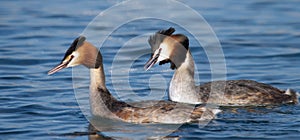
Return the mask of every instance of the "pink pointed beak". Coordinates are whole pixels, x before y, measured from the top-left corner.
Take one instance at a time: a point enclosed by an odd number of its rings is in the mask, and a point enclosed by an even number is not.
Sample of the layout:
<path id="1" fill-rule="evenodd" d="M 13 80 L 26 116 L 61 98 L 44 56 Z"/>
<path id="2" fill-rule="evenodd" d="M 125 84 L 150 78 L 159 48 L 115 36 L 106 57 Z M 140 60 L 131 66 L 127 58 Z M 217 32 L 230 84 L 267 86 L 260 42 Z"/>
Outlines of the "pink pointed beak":
<path id="1" fill-rule="evenodd" d="M 148 60 L 144 66 L 144 68 L 146 71 L 150 69 L 157 61 L 160 55 L 161 49 L 159 49 L 158 53 L 154 56 L 153 54 L 152 57 Z"/>
<path id="2" fill-rule="evenodd" d="M 68 60 L 67 62 L 63 63 L 63 62 L 57 66 L 51 69 L 48 73 L 48 75 L 51 75 L 61 70 L 62 69 L 66 68 L 69 62 Z"/>

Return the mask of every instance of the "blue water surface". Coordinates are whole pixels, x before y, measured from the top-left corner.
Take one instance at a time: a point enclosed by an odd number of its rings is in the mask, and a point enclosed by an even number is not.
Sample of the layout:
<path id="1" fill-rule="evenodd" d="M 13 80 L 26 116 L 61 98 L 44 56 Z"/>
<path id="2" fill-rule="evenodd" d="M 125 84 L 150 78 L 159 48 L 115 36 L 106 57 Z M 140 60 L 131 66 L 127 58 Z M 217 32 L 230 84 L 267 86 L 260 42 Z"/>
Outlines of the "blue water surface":
<path id="1" fill-rule="evenodd" d="M 110 25 L 114 20 L 109 21 L 98 19 L 99 24 L 91 25 L 91 21 L 104 10 L 125 1 L 115 0 L 90 0 L 82 1 L 60 0 L 43 1 L 31 0 L 26 1 L 18 0 L 2 0 L 0 6 L 0 73 L 0 139 L 131 139 L 162 138 L 166 133 L 167 138 L 194 139 L 280 139 L 285 138 L 298 139 L 300 131 L 300 105 L 287 105 L 268 107 L 246 107 L 220 108 L 223 110 L 216 119 L 204 126 L 197 124 L 185 124 L 178 128 L 172 125 L 157 125 L 111 124 L 103 123 L 101 130 L 97 131 L 93 129 L 88 120 L 89 115 L 88 94 L 88 71 L 83 67 L 76 69 L 66 69 L 52 76 L 47 76 L 47 71 L 60 62 L 63 57 L 65 51 L 76 37 L 84 32 L 87 27 L 97 33 L 111 29 Z M 249 79 L 270 84 L 283 90 L 290 88 L 300 92 L 300 75 L 299 71 L 300 49 L 300 1 L 294 0 L 283 1 L 263 0 L 240 1 L 232 0 L 212 0 L 208 1 L 188 0 L 180 0 L 180 1 L 203 16 L 214 31 L 221 44 L 226 64 L 226 79 Z M 176 27 L 177 31 L 189 35 L 191 48 L 197 67 L 198 84 L 212 80 L 210 62 L 204 50 L 194 37 L 178 24 L 156 19 L 144 19 L 126 23 L 115 29 L 102 45 L 97 40 L 97 36 L 88 39 L 101 49 L 107 78 L 107 86 L 118 99 L 126 101 L 157 100 L 163 99 L 167 100 L 165 89 L 174 72 L 166 66 L 156 66 L 148 72 L 144 71 L 143 66 L 149 57 L 150 48 L 146 45 L 148 35 L 160 29 L 165 29 L 171 26 Z M 156 10 L 161 10 L 161 15 L 169 12 L 154 4 L 149 5 L 133 5 L 124 11 L 124 15 L 119 15 L 114 18 L 135 12 L 133 7 L 144 6 L 149 6 Z M 174 7 L 173 16 L 183 16 L 189 19 L 185 22 L 194 26 L 199 25 L 183 11 Z M 163 79 L 163 84 L 153 82 L 149 84 L 149 80 L 153 75 Z M 136 53 L 144 54 L 135 59 L 131 57 Z M 125 48 L 124 53 L 119 53 L 121 48 Z M 124 82 L 124 78 L 129 83 L 130 87 Z M 158 88 L 150 90 L 149 86 Z M 114 73 L 116 69 L 122 72 Z M 128 72 L 126 68 L 131 68 Z M 114 61 L 117 65 L 113 66 Z"/>

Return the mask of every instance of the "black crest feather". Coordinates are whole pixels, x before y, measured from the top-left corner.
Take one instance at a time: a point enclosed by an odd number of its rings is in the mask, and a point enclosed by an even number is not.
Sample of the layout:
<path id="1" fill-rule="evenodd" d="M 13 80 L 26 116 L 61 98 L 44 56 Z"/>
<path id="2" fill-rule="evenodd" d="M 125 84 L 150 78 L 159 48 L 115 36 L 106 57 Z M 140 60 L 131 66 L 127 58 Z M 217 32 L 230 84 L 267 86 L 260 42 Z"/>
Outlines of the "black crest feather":
<path id="1" fill-rule="evenodd" d="M 171 36 L 175 31 L 176 30 L 172 27 L 168 28 L 170 29 L 165 30 L 161 30 L 157 32 L 153 35 L 149 37 L 148 42 L 150 45 L 153 53 L 156 49 L 158 49 L 159 46 L 163 40 L 166 36 Z"/>
<path id="2" fill-rule="evenodd" d="M 83 36 L 80 36 L 76 38 L 70 46 L 68 50 L 67 50 L 63 59 L 63 60 L 73 52 L 76 50 L 77 46 L 83 45 L 81 44 L 87 39 Z"/>

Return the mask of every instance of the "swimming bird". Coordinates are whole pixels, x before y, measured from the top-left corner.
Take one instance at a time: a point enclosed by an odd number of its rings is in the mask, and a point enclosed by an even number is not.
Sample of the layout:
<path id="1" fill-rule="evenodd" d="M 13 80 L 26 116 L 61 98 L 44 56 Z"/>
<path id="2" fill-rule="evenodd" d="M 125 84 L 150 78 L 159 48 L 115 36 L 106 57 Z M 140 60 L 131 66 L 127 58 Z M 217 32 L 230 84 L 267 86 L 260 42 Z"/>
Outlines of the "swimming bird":
<path id="1" fill-rule="evenodd" d="M 176 31 L 172 27 L 166 30 L 161 30 L 157 32 L 148 39 L 148 43 L 150 44 L 152 51 L 152 55 L 144 67 L 147 70 L 151 68 L 154 64 L 159 63 L 159 66 L 170 62 L 170 68 L 176 71 L 175 72 L 169 86 L 169 96 L 170 100 L 178 102 L 194 104 L 203 103 L 208 103 L 226 106 L 262 106 L 266 105 L 289 104 L 294 104 L 298 103 L 298 100 L 296 92 L 290 89 L 284 91 L 263 83 L 258 82 L 251 80 L 234 80 L 212 81 L 199 86 L 195 86 L 194 75 L 194 61 L 190 51 L 188 37 L 182 34 L 172 34 Z"/>
<path id="2" fill-rule="evenodd" d="M 126 102 L 120 101 L 113 97 L 107 88 L 105 82 L 105 75 L 102 60 L 103 62 L 102 56 L 100 52 L 95 46 L 88 42 L 84 36 L 79 36 L 81 37 L 76 38 L 66 52 L 60 64 L 49 71 L 48 74 L 49 75 L 53 74 L 64 68 L 73 67 L 78 65 L 82 65 L 86 67 L 90 70 L 90 99 L 91 113 L 95 116 L 116 120 L 127 122 L 136 123 L 165 123 L 174 124 L 198 121 L 199 120 L 212 119 L 219 111 L 218 109 L 214 109 L 208 108 L 203 105 L 196 106 L 188 104 L 185 104 L 168 101 L 147 101 L 127 104 Z M 152 106 L 147 106 L 148 104 L 152 104 Z"/>

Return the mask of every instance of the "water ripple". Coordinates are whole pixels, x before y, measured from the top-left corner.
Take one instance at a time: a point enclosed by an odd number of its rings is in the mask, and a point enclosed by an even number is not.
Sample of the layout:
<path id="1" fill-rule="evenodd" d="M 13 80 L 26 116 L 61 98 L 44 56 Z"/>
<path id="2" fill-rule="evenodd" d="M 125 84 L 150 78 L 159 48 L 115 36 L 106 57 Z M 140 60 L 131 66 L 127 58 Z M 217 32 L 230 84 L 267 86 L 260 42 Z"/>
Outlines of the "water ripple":
<path id="1" fill-rule="evenodd" d="M 95 16 L 119 1 L 87 1 L 55 0 L 50 2 L 42 1 L 2 1 L 0 7 L 0 41 L 1 45 L 0 50 L 0 88 L 1 92 L 0 99 L 0 120 L 1 124 L 0 131 L 1 139 L 86 139 L 97 132 L 87 130 L 89 123 L 84 115 L 90 110 L 78 105 L 82 99 L 84 104 L 88 104 L 88 74 L 76 77 L 71 69 L 63 70 L 53 76 L 48 76 L 46 72 L 60 62 L 64 52 L 69 46 L 74 38 L 78 36 Z M 227 74 L 227 79 L 251 79 L 270 84 L 283 89 L 291 88 L 300 91 L 299 78 L 300 41 L 299 1 L 295 0 L 287 1 L 240 1 L 229 0 L 225 1 L 207 1 L 203 2 L 183 1 L 205 17 L 220 40 L 226 60 Z M 287 138 L 298 139 L 300 124 L 300 114 L 299 105 L 287 105 L 267 108 L 222 108 L 223 112 L 219 114 L 217 118 L 204 127 L 199 128 L 198 124 L 185 124 L 168 136 L 172 138 L 195 139 L 280 139 Z M 117 52 L 131 39 L 145 33 L 153 32 L 164 27 L 174 26 L 178 29 L 178 33 L 185 30 L 176 25 L 158 20 L 147 19 L 128 23 L 114 31 L 100 48 L 103 55 L 108 88 L 115 95 L 111 78 L 112 69 L 111 65 Z M 145 55 L 134 61 L 129 72 L 130 77 L 129 81 L 132 88 L 138 96 L 150 98 L 148 82 L 150 77 L 157 74 L 162 75 L 168 83 L 172 76 L 173 72 L 168 65 L 162 66 L 155 66 L 152 70 L 145 72 L 142 67 L 149 56 Z M 191 35 L 189 35 L 192 53 L 196 63 L 201 83 L 211 81 L 211 63 L 220 64 L 213 60 L 208 60 L 204 50 Z M 119 125 L 114 128 L 105 128 L 103 132 L 98 132 L 99 137 L 107 139 L 111 138 L 122 139 L 138 138 L 148 134 L 138 127 L 128 124 L 126 125 Z M 131 47 L 127 50 L 127 54 L 134 52 L 142 53 L 141 47 L 148 45 L 146 41 L 133 42 Z M 92 31 L 99 32 L 111 29 L 110 23 L 104 24 L 100 21 L 96 26 L 91 27 Z M 120 59 L 120 67 L 124 64 L 132 61 L 132 56 L 125 54 Z M 130 97 L 134 96 L 125 92 L 117 97 L 126 100 L 135 100 Z M 122 86 L 125 76 L 117 73 L 118 78 L 117 85 Z M 80 85 L 75 85 L 78 91 L 73 90 L 72 80 L 81 81 Z M 174 16 L 188 16 L 179 10 L 174 12 Z M 193 17 L 187 17 L 192 25 L 199 26 L 193 22 Z M 123 87 L 125 91 L 132 91 L 127 87 Z M 159 8 L 162 13 L 169 12 Z M 153 95 L 154 100 L 163 93 L 160 95 Z M 79 107 L 84 108 L 82 113 Z"/>

